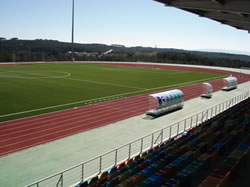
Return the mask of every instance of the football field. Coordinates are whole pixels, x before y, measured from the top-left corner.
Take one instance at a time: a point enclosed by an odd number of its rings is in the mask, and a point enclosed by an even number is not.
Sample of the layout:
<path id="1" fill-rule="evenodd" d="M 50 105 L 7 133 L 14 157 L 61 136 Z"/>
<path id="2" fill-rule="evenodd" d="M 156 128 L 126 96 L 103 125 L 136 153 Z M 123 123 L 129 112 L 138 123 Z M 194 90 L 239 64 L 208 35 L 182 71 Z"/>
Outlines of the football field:
<path id="1" fill-rule="evenodd" d="M 0 67 L 0 95 L 1 99 L 0 104 L 0 121 L 5 121 L 59 110 L 76 107 L 93 104 L 135 95 L 154 92 L 200 82 L 208 81 L 225 77 L 225 75 L 220 74 L 204 73 L 185 71 L 180 71 L 156 69 L 137 67 L 115 66 L 100 64 L 40 64 L 18 65 L 9 65 Z"/>

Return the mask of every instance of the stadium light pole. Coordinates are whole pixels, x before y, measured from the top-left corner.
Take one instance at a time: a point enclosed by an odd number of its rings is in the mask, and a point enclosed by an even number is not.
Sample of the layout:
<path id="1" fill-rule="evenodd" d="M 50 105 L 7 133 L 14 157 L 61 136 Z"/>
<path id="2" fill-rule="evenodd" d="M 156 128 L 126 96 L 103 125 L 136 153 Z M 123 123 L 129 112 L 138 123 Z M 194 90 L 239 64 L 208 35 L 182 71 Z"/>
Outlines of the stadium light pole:
<path id="1" fill-rule="evenodd" d="M 71 52 L 72 62 L 74 62 L 74 0 L 72 0 L 72 39 Z"/>

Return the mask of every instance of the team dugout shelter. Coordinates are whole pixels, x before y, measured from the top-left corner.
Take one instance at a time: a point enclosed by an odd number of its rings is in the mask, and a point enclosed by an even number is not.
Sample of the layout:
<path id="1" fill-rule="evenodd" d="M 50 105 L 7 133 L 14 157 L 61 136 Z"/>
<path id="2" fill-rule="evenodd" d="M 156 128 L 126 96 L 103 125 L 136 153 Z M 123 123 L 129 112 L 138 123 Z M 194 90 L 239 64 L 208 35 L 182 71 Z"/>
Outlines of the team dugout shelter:
<path id="1" fill-rule="evenodd" d="M 158 116 L 168 112 L 171 111 L 178 109 L 183 108 L 184 104 L 184 94 L 181 90 L 177 89 L 172 90 L 158 93 L 150 94 L 149 97 L 149 103 L 151 110 L 147 111 L 146 114 L 149 115 L 154 116 Z"/>
<path id="2" fill-rule="evenodd" d="M 204 82 L 203 84 L 202 82 L 203 94 L 202 92 L 201 97 L 211 98 L 212 97 L 213 87 L 210 83 L 206 82 Z"/>
<path id="3" fill-rule="evenodd" d="M 223 86 L 222 90 L 230 91 L 228 90 L 236 89 L 238 84 L 238 81 L 236 77 L 233 77 L 231 76 L 223 79 L 223 83 L 224 87 Z"/>

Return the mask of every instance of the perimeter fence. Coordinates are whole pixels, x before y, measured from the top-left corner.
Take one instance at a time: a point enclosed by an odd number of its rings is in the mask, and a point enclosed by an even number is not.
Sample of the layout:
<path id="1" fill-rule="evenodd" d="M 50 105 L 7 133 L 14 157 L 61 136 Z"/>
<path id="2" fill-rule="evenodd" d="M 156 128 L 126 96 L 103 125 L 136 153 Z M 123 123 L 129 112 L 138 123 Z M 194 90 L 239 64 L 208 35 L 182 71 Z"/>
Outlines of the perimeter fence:
<path id="1" fill-rule="evenodd" d="M 131 142 L 118 148 L 96 157 L 90 160 L 84 162 L 45 178 L 26 186 L 27 187 L 64 187 L 73 186 L 77 184 L 101 173 L 116 165 L 134 157 L 143 152 L 164 142 L 181 134 L 185 131 L 196 126 L 205 121 L 210 119 L 244 100 L 248 99 L 249 95 L 249 91 L 248 91 L 212 107 L 176 123 L 172 125 L 159 130 L 153 133 Z"/>

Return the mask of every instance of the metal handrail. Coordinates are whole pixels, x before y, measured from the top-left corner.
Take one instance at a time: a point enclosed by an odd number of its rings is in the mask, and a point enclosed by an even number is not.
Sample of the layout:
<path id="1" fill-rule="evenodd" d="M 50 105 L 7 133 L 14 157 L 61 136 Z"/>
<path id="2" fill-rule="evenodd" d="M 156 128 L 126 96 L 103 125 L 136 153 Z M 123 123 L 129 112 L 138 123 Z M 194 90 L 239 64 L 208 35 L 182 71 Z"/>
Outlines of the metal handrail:
<path id="1" fill-rule="evenodd" d="M 196 126 L 202 122 L 208 120 L 242 101 L 247 99 L 249 96 L 249 91 L 229 99 L 212 107 L 211 107 L 184 119 L 178 122 L 149 134 L 130 142 L 130 143 L 120 146 L 117 148 L 95 157 L 86 161 L 64 170 L 40 180 L 26 186 L 27 187 L 37 186 L 38 187 L 42 186 L 41 183 L 57 177 L 57 181 L 53 181 L 58 187 L 59 183 L 61 187 L 65 186 L 65 175 L 66 173 L 75 169 L 81 166 L 81 180 L 73 182 L 69 185 L 73 185 L 82 182 L 95 175 L 102 172 L 102 165 L 104 156 L 105 156 L 111 153 L 115 154 L 113 161 L 109 168 L 110 168 L 124 160 L 125 159 L 118 160 L 118 154 L 119 150 L 128 146 L 128 155 L 125 160 L 130 159 L 132 154 L 131 152 L 133 143 L 139 142 L 140 144 L 139 150 L 136 154 L 142 153 L 145 149 L 147 150 L 162 143 L 163 142 L 172 138 L 179 135 L 188 129 Z M 85 171 L 86 168 L 85 165 L 99 159 L 99 171 L 94 174 L 89 176 L 85 176 L 86 172 Z M 150 146 L 143 148 L 145 140 L 151 136 L 151 141 Z M 164 138 L 164 131 L 169 129 L 169 135 L 166 135 L 166 138 Z M 183 130 L 180 130 L 180 124 L 184 124 Z M 173 130 L 176 125 L 176 134 L 173 134 Z M 193 117 L 196 117 L 196 122 L 193 121 Z M 155 141 L 154 139 L 154 135 L 157 134 Z M 190 120 L 189 127 L 187 121 Z M 199 121 L 199 115 L 201 116 Z M 208 114 L 211 110 L 210 115 Z"/>

